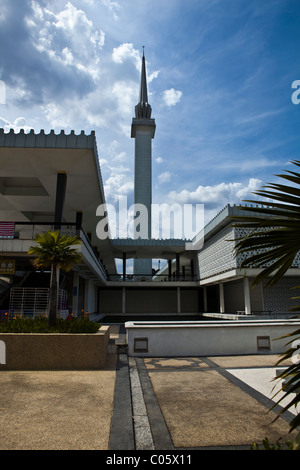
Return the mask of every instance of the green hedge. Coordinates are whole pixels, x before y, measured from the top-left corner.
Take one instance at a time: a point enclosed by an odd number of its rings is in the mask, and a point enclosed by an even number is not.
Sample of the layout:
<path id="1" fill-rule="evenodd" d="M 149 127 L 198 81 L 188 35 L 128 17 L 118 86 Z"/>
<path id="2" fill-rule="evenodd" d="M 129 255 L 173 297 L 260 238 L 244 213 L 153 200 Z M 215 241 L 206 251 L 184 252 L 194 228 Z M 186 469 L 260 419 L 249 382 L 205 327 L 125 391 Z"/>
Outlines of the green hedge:
<path id="1" fill-rule="evenodd" d="M 0 324 L 0 332 L 3 333 L 94 333 L 98 331 L 101 326 L 101 324 L 90 321 L 87 316 L 83 316 L 76 318 L 71 316 L 67 319 L 58 318 L 57 321 L 56 328 L 49 328 L 48 323 L 48 318 L 44 316 L 32 318 L 30 317 L 25 317 L 17 316 L 12 319 L 4 319 Z"/>

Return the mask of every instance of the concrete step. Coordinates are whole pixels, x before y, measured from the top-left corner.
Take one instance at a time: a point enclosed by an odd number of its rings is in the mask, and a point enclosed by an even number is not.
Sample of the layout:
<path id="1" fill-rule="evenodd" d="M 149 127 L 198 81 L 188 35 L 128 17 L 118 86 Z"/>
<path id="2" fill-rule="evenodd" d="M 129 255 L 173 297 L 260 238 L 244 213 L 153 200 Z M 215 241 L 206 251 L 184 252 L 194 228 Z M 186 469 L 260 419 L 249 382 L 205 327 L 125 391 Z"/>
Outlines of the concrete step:
<path id="1" fill-rule="evenodd" d="M 109 341 L 108 348 L 108 352 L 111 353 L 116 353 L 118 354 L 127 353 L 128 349 L 127 339 L 125 334 L 120 334 L 119 336 L 115 338 L 111 338 Z"/>

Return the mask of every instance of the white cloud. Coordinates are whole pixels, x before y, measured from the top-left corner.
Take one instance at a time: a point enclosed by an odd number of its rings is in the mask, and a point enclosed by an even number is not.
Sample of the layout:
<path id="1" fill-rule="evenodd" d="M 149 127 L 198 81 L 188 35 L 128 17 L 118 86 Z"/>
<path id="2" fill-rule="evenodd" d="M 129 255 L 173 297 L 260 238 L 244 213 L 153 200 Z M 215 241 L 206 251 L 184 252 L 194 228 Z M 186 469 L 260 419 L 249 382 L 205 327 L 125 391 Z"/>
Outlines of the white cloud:
<path id="1" fill-rule="evenodd" d="M 161 157 L 157 157 L 156 160 L 157 163 L 162 163 L 163 162 L 163 158 Z"/>
<path id="2" fill-rule="evenodd" d="M 119 112 L 121 117 L 123 116 L 132 115 L 134 108 L 134 104 L 136 100 L 136 96 L 137 92 L 136 87 L 136 83 L 130 82 L 116 81 L 112 88 L 112 93 L 116 100 L 118 107 Z"/>
<path id="3" fill-rule="evenodd" d="M 178 193 L 171 191 L 168 195 L 168 203 L 173 205 L 177 203 L 181 205 L 186 204 L 204 204 L 204 221 L 206 225 L 214 216 L 228 204 L 243 204 L 243 200 L 258 200 L 257 196 L 253 195 L 253 192 L 256 191 L 262 187 L 262 181 L 251 177 L 247 183 L 236 182 L 232 183 L 222 183 L 211 186 L 199 186 L 193 191 L 183 190 Z"/>
<path id="4" fill-rule="evenodd" d="M 48 122 L 53 129 L 58 129 L 67 128 L 77 130 L 86 129 L 87 131 L 96 127 L 103 129 L 113 129 L 114 133 L 121 134 L 130 139 L 130 130 L 131 120 L 136 100 L 136 84 L 131 82 L 120 82 L 116 81 L 111 87 L 103 87 L 99 86 L 89 93 L 82 96 L 83 97 L 76 96 L 76 98 L 67 96 L 63 99 L 50 101 L 41 107 Z M 118 153 L 122 152 L 119 149 Z"/>
<path id="5" fill-rule="evenodd" d="M 29 126 L 28 126 L 25 118 L 20 116 L 13 121 L 15 122 L 10 122 L 10 121 L 2 117 L 0 117 L 0 127 L 4 129 L 4 132 L 9 132 L 11 128 L 12 130 L 13 128 L 14 132 L 19 132 L 22 128 L 26 134 L 27 133 L 33 128 Z"/>
<path id="6" fill-rule="evenodd" d="M 128 170 L 124 169 L 123 174 L 120 169 L 116 169 L 118 173 L 115 172 L 113 168 L 110 168 L 111 174 L 104 182 L 104 188 L 107 201 L 111 201 L 116 204 L 120 196 L 127 196 L 134 190 L 134 185 L 131 177 L 128 176 Z"/>
<path id="7" fill-rule="evenodd" d="M 71 126 L 72 126 L 72 111 L 69 110 L 69 112 L 58 105 L 56 103 L 50 102 L 43 108 L 44 110 L 45 116 L 47 120 L 51 125 L 52 128 L 56 128 L 58 127 L 65 128 Z"/>
<path id="8" fill-rule="evenodd" d="M 166 105 L 170 107 L 176 105 L 180 100 L 182 95 L 182 91 L 172 88 L 168 90 L 165 90 L 163 93 L 163 99 Z"/>
<path id="9" fill-rule="evenodd" d="M 164 183 L 170 181 L 171 176 L 170 172 L 166 171 L 166 172 L 161 173 L 158 177 L 160 183 Z"/>
<path id="10" fill-rule="evenodd" d="M 132 46 L 134 45 L 130 43 L 124 43 L 119 46 L 113 49 L 112 57 L 114 62 L 120 64 L 124 63 L 127 59 L 133 62 L 138 71 L 140 71 L 141 67 L 141 61 L 140 52 Z"/>
<path id="11" fill-rule="evenodd" d="M 210 207 L 216 207 L 223 206 L 229 203 L 239 203 L 244 199 L 249 197 L 250 193 L 259 189 L 262 184 L 261 180 L 254 178 L 250 178 L 247 184 L 244 184 L 240 182 L 228 183 L 222 183 L 212 186 L 199 186 L 193 191 L 183 190 L 178 193 L 171 191 L 168 196 L 170 200 L 181 204 L 194 203 L 204 204 Z"/>
<path id="12" fill-rule="evenodd" d="M 124 43 L 119 46 L 113 49 L 112 58 L 115 63 L 122 64 L 126 61 L 131 61 L 135 66 L 140 74 L 141 68 L 141 55 L 139 50 L 134 48 L 132 43 Z M 146 60 L 147 74 L 147 80 L 150 84 L 154 79 L 158 77 L 160 71 L 153 71 L 152 73 L 148 73 L 148 64 Z"/>
<path id="13" fill-rule="evenodd" d="M 110 0 L 101 0 L 101 3 L 105 6 L 112 12 L 115 19 L 118 19 L 117 11 L 119 11 L 121 7 L 120 8 L 120 4 L 116 1 Z"/>
<path id="14" fill-rule="evenodd" d="M 32 0 L 31 5 L 34 16 L 26 18 L 26 24 L 30 31 L 33 46 L 41 53 L 45 53 L 53 60 L 65 66 L 72 66 L 80 72 L 90 75 L 93 80 L 97 79 L 99 74 L 98 64 L 99 62 L 99 51 L 103 46 L 105 42 L 105 33 L 94 28 L 92 21 L 88 19 L 84 11 L 75 7 L 71 2 L 68 2 L 62 10 L 57 13 L 55 13 L 48 8 L 40 6 L 37 1 Z"/>
<path id="15" fill-rule="evenodd" d="M 158 77 L 160 71 L 155 71 L 149 75 L 148 79 L 148 83 L 151 83 L 153 80 L 154 79 Z"/>

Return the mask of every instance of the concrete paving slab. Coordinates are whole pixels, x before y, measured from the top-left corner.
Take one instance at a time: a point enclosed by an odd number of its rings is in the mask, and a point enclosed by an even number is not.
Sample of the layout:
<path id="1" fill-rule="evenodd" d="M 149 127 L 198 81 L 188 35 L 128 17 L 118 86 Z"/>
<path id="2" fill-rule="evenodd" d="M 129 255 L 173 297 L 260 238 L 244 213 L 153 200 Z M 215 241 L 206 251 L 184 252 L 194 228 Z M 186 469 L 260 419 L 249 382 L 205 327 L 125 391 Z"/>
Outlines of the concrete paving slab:
<path id="1" fill-rule="evenodd" d="M 108 449 L 115 381 L 116 355 L 109 355 L 105 369 L 94 371 L 1 371 L 0 376 L 1 402 L 0 407 L 1 437 L 0 450 L 104 450 Z"/>
<path id="2" fill-rule="evenodd" d="M 224 368 L 229 368 L 258 367 L 274 367 L 279 358 L 279 355 L 269 354 L 262 354 L 258 355 L 252 355 L 220 356 L 216 356 L 208 357 L 215 363 L 220 366 Z M 292 365 L 289 361 L 285 360 L 281 365 L 283 366 Z"/>
<path id="3" fill-rule="evenodd" d="M 228 373 L 229 372 L 243 382 L 267 397 L 271 400 L 277 401 L 282 398 L 280 405 L 283 407 L 287 405 L 295 395 L 295 394 L 290 393 L 288 397 L 284 397 L 284 392 L 281 391 L 282 381 L 277 378 L 274 382 L 274 370 L 267 368 L 256 368 L 234 369 L 228 369 Z M 299 413 L 299 408 L 292 406 L 289 411 L 295 415 Z"/>
<path id="4" fill-rule="evenodd" d="M 152 385 L 174 444 L 174 448 L 207 448 L 230 447 L 235 448 L 241 446 L 250 448 L 253 442 L 261 443 L 264 438 L 268 437 L 270 442 L 275 442 L 287 434 L 289 430 L 289 425 L 282 417 L 272 424 L 276 414 L 268 411 L 267 402 L 259 401 L 255 393 L 251 394 L 252 388 L 240 387 L 236 382 L 229 380 L 230 376 L 226 369 L 220 368 L 220 363 L 242 367 L 255 363 L 255 357 L 251 357 L 204 358 L 170 358 L 145 359 L 145 363 Z M 259 359 L 258 364 L 274 364 L 271 357 Z"/>
<path id="5" fill-rule="evenodd" d="M 0 450 L 128 450 L 149 449 L 175 451 L 181 449 L 249 449 L 253 442 L 260 444 L 266 436 L 273 443 L 287 435 L 289 428 L 288 420 L 281 418 L 272 423 L 277 414 L 270 411 L 270 379 L 275 372 L 274 365 L 278 357 L 270 355 L 206 357 L 130 358 L 125 354 L 109 354 L 106 368 L 98 371 L 0 371 L 1 400 L 0 407 L 0 421 L 3 429 Z"/>

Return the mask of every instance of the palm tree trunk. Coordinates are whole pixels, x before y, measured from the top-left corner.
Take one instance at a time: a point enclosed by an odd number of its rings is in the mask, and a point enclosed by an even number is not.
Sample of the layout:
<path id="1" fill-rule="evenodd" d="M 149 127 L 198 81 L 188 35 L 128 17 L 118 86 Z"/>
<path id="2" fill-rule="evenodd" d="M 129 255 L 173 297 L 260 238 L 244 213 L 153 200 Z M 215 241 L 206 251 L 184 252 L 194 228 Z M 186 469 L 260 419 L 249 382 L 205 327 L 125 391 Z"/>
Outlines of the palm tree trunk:
<path id="1" fill-rule="evenodd" d="M 52 264 L 51 269 L 50 287 L 49 292 L 49 304 L 48 323 L 49 327 L 55 327 L 56 325 L 57 312 L 58 294 L 57 276 L 57 272 L 56 268 L 54 264 Z"/>

